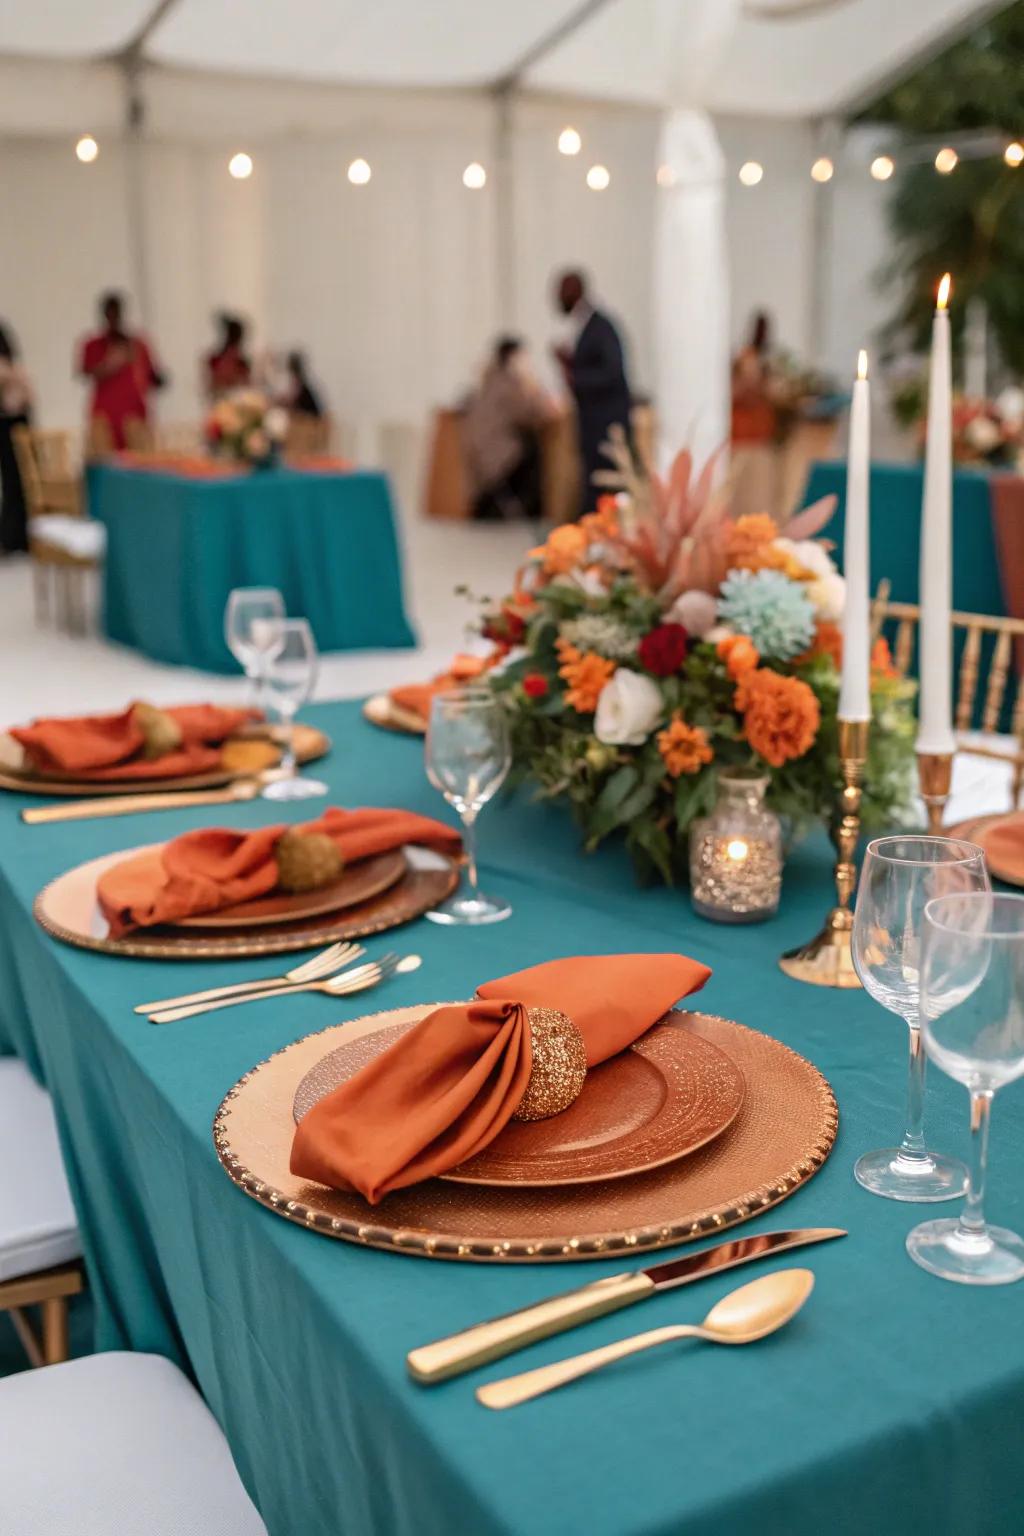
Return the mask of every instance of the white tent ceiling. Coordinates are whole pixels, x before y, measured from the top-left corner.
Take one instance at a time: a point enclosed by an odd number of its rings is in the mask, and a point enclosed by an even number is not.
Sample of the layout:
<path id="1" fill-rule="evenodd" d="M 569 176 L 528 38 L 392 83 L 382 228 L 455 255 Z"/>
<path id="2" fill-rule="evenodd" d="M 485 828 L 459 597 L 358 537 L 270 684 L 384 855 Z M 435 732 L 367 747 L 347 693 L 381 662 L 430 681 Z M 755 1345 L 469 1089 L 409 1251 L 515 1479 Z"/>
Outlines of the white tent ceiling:
<path id="1" fill-rule="evenodd" d="M 491 84 L 522 68 L 523 86 L 568 94 L 654 102 L 683 99 L 716 110 L 804 117 L 838 110 L 994 8 L 993 0 L 188 0 L 88 0 L 0 0 L 0 54 L 86 60 L 108 57 L 131 44 L 155 16 L 142 50 L 147 61 L 169 66 L 355 85 L 473 88 Z"/>

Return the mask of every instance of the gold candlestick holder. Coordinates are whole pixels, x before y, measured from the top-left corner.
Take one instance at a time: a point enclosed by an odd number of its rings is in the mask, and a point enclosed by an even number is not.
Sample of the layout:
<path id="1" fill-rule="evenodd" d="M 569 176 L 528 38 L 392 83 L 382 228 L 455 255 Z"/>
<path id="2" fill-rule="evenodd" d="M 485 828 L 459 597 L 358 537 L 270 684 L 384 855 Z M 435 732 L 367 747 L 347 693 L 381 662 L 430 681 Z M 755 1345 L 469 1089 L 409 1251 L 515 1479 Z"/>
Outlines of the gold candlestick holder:
<path id="1" fill-rule="evenodd" d="M 851 945 L 853 918 L 851 904 L 857 881 L 857 869 L 854 857 L 860 830 L 860 806 L 869 735 L 869 722 L 839 719 L 838 738 L 842 786 L 831 830 L 832 839 L 838 855 L 834 873 L 838 900 L 827 916 L 823 930 L 808 943 L 784 954 L 778 963 L 785 974 L 805 983 L 843 989 L 859 988 L 861 984 L 853 967 Z"/>
<path id="2" fill-rule="evenodd" d="M 927 830 L 930 835 L 941 835 L 946 807 L 950 796 L 953 760 L 953 753 L 938 753 L 918 752 L 917 758 L 920 793 L 926 807 L 927 819 Z"/>

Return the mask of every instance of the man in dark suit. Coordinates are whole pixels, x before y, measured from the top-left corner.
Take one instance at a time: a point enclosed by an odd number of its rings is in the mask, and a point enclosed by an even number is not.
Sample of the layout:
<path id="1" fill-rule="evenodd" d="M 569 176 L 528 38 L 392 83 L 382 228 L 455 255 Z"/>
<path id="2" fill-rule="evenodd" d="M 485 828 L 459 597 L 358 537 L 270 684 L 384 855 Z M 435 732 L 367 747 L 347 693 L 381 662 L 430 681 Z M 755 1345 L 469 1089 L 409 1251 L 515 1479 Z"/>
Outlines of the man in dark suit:
<path id="1" fill-rule="evenodd" d="M 630 398 L 621 339 L 611 319 L 589 303 L 586 280 L 582 273 L 574 270 L 563 273 L 557 281 L 556 306 L 569 319 L 570 340 L 554 349 L 576 404 L 581 472 L 581 514 L 594 508 L 597 492 L 590 482 L 595 470 L 611 466 L 600 450 L 612 424 L 619 424 L 629 434 Z"/>

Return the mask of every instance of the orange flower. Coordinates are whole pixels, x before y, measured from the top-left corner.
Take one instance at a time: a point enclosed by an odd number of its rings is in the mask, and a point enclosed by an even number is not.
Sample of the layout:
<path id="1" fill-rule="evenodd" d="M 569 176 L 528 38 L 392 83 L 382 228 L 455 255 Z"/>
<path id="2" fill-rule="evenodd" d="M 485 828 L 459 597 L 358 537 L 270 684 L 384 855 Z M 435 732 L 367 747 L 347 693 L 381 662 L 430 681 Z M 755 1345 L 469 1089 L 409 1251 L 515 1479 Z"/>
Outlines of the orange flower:
<path id="1" fill-rule="evenodd" d="M 729 677 L 734 681 L 739 681 L 744 674 L 756 668 L 760 661 L 759 652 L 749 637 L 741 635 L 729 635 L 719 641 L 716 648 L 718 657 L 725 661 Z"/>
<path id="2" fill-rule="evenodd" d="M 783 676 L 767 668 L 759 668 L 745 674 L 736 689 L 735 706 L 744 716 L 744 734 L 751 747 L 775 768 L 804 755 L 814 743 L 820 723 L 820 711 L 818 701 L 808 684 L 797 678 Z"/>
<path id="3" fill-rule="evenodd" d="M 701 728 L 688 725 L 677 711 L 672 717 L 667 727 L 657 734 L 657 745 L 669 775 L 676 778 L 683 774 L 693 774 L 712 760 L 713 752 L 705 733 Z"/>
<path id="4" fill-rule="evenodd" d="M 771 547 L 780 532 L 774 520 L 769 514 L 749 514 L 740 517 L 728 532 L 726 550 L 730 568 L 757 570 L 784 560 L 784 555 Z"/>
<path id="5" fill-rule="evenodd" d="M 899 671 L 894 663 L 888 641 L 884 636 L 880 636 L 875 642 L 871 653 L 870 664 L 872 670 L 883 677 L 892 679 L 900 676 Z"/>
<path id="6" fill-rule="evenodd" d="M 614 495 L 609 494 L 598 497 L 596 511 L 585 515 L 579 521 L 579 527 L 586 531 L 588 537 L 597 540 L 603 538 L 614 539 L 620 532 L 617 501 Z"/>
<path id="7" fill-rule="evenodd" d="M 585 554 L 588 542 L 587 535 L 579 524 L 573 523 L 558 526 L 551 531 L 545 544 L 530 550 L 530 557 L 542 560 L 544 573 L 550 576 L 566 574 L 579 564 Z"/>
<path id="8" fill-rule="evenodd" d="M 838 670 L 842 664 L 842 632 L 840 626 L 829 620 L 817 620 L 814 637 L 811 644 L 806 650 L 793 659 L 795 664 L 821 655 L 830 656 Z"/>
<path id="9" fill-rule="evenodd" d="M 594 653 L 581 653 L 571 646 L 559 641 L 559 656 L 562 663 L 559 669 L 559 675 L 568 685 L 565 697 L 568 704 L 580 713 L 593 713 L 596 709 L 599 695 L 616 670 L 616 664 Z"/>

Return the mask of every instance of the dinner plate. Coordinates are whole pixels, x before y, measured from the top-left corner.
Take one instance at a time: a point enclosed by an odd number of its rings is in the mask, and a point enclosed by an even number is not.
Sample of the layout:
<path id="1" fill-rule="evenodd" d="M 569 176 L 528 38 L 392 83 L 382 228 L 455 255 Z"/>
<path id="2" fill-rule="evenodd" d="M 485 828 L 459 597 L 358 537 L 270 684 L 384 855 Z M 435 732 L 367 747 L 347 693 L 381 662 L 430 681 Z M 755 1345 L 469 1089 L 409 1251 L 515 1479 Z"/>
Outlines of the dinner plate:
<path id="1" fill-rule="evenodd" d="M 24 754 L 13 738 L 0 733 L 0 789 L 21 793 L 60 796 L 95 796 L 169 792 L 219 787 L 259 772 L 268 765 L 267 761 L 257 762 L 255 755 L 247 765 L 244 748 L 247 742 L 264 744 L 265 739 L 243 734 L 229 738 L 226 744 L 238 752 L 233 765 L 201 774 L 165 778 L 155 777 L 109 780 L 39 772 L 23 766 Z M 299 724 L 295 728 L 295 747 L 297 760 L 301 763 L 312 762 L 326 755 L 331 749 L 330 737 L 314 727 Z"/>
<path id="2" fill-rule="evenodd" d="M 276 892 L 223 909 L 216 913 L 181 919 L 168 927 L 205 930 L 251 928 L 300 919 L 307 919 L 342 910 L 374 897 L 400 880 L 407 868 L 405 856 L 400 848 L 351 863 L 337 880 L 313 890 L 293 893 Z"/>
<path id="3" fill-rule="evenodd" d="M 1024 811 L 1013 811 L 973 817 L 943 831 L 944 836 L 960 838 L 982 848 L 991 875 L 1006 884 L 1024 888 Z M 1001 846 L 1001 835 L 1008 829 L 1016 831 L 1019 841 L 1017 850 Z"/>
<path id="4" fill-rule="evenodd" d="M 626 1177 L 664 1165 L 697 1150 L 725 1131 L 740 1112 L 746 1091 L 743 1074 L 726 1053 L 707 1040 L 659 1022 L 627 1050 L 588 1072 L 581 1094 L 567 1110 L 538 1122 L 509 1122 L 488 1147 L 441 1178 L 453 1183 L 531 1187 L 582 1184 Z M 343 1043 L 328 1054 L 300 1081 L 292 1111 L 297 1122 L 322 1098 L 395 1043 L 412 1026 L 406 1023 Z"/>
<path id="5" fill-rule="evenodd" d="M 373 724 L 381 728 L 407 734 L 425 735 L 426 725 L 421 716 L 395 703 L 387 693 L 380 693 L 367 698 L 364 702 L 362 711 L 365 718 Z"/>

